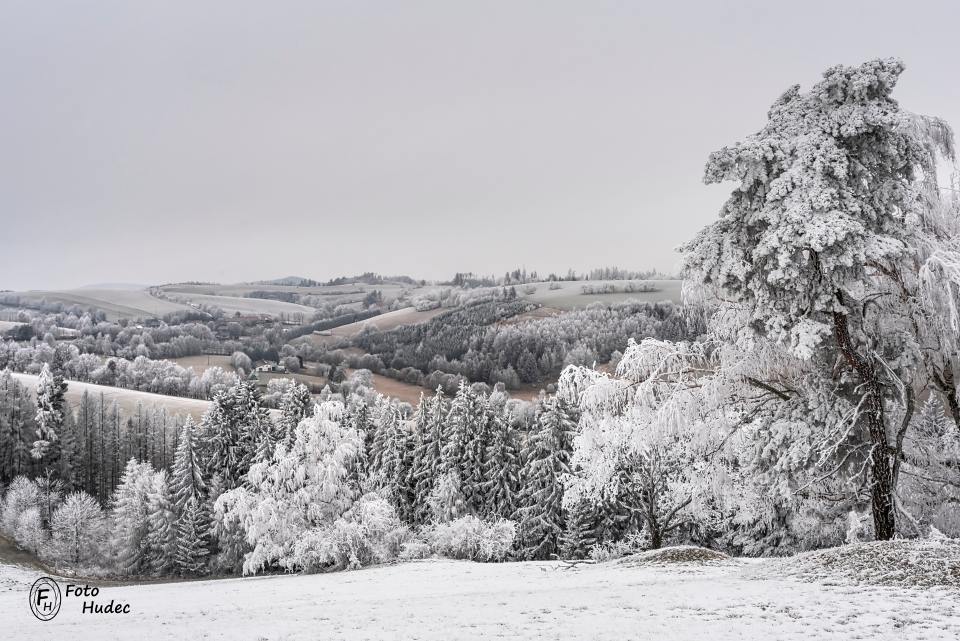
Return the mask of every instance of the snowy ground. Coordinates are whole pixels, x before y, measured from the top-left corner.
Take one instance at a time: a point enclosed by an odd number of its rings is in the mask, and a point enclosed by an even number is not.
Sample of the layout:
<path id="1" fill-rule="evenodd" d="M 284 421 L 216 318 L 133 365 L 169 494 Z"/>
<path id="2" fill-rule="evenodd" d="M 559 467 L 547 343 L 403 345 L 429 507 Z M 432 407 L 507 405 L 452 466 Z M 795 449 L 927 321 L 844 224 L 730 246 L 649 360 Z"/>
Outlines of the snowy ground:
<path id="1" fill-rule="evenodd" d="M 955 639 L 960 631 L 960 595 L 957 591 L 884 587 L 850 587 L 764 578 L 770 561 L 730 561 L 709 567 L 635 567 L 614 563 L 565 569 L 553 563 L 480 564 L 436 560 L 326 575 L 277 576 L 101 588 L 97 603 L 115 600 L 130 603 L 130 615 L 81 614 L 81 598 L 65 598 L 58 616 L 47 623 L 36 620 L 28 608 L 28 590 L 37 573 L 12 566 L 0 566 L 0 610 L 3 614 L 3 637 L 11 639 L 92 639 L 444 639 L 635 639 L 717 641 L 736 639 L 789 640 L 862 639 Z"/>

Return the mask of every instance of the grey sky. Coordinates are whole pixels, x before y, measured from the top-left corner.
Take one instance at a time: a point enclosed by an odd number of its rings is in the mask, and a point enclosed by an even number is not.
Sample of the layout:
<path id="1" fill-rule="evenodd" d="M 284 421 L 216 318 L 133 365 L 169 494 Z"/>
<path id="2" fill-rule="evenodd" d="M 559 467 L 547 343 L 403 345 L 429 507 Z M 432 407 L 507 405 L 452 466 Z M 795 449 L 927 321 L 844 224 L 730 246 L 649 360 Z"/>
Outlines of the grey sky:
<path id="1" fill-rule="evenodd" d="M 905 107 L 960 123 L 958 78 L 960 3 L 954 2 L 475 2 L 172 2 L 0 0 L 0 289 L 60 288 L 100 282 L 236 281 L 294 274 L 322 278 L 368 270 L 439 279 L 461 269 L 498 274 L 520 264 L 545 271 L 615 264 L 635 269 L 676 267 L 674 247 L 715 216 L 729 187 L 703 187 L 702 168 L 709 152 L 759 129 L 769 104 L 793 82 L 809 87 L 829 65 L 897 55 L 908 63 L 897 94 Z"/>

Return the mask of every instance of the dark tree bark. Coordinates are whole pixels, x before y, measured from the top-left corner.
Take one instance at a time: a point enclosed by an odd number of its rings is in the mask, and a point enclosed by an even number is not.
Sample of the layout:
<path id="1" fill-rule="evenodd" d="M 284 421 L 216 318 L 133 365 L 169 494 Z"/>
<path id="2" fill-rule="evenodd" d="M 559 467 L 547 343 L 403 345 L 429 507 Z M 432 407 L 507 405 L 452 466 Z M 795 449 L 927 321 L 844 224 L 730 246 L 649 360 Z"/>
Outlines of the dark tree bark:
<path id="1" fill-rule="evenodd" d="M 835 337 L 843 357 L 860 378 L 865 388 L 865 408 L 861 415 L 861 420 L 865 421 L 873 446 L 871 452 L 871 504 L 876 540 L 889 540 L 893 538 L 895 529 L 895 512 L 893 498 L 893 476 L 889 456 L 889 448 L 886 435 L 883 387 L 874 362 L 858 353 L 850 339 L 847 315 L 839 312 L 833 312 L 833 319 Z"/>

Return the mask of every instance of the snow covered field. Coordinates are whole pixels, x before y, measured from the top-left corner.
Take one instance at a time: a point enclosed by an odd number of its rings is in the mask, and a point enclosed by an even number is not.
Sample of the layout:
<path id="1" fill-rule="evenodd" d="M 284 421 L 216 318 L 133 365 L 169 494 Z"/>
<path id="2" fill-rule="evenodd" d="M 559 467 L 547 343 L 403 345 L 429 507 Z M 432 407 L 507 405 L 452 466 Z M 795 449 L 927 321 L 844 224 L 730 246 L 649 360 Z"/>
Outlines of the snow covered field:
<path id="1" fill-rule="evenodd" d="M 960 629 L 960 595 L 956 590 L 879 587 L 850 587 L 765 578 L 774 561 L 728 560 L 717 565 L 633 567 L 613 562 L 570 569 L 551 562 L 488 564 L 432 560 L 343 573 L 299 576 L 277 576 L 101 588 L 97 602 L 121 601 L 130 604 L 130 614 L 81 614 L 81 598 L 65 598 L 58 616 L 46 623 L 36 620 L 28 607 L 28 590 L 38 573 L 8 565 L 0 566 L 0 610 L 3 614 L 3 637 L 20 641 L 39 639 L 101 640 L 108 639 L 422 639 L 654 639 L 660 641 L 883 639 L 955 639 Z"/>

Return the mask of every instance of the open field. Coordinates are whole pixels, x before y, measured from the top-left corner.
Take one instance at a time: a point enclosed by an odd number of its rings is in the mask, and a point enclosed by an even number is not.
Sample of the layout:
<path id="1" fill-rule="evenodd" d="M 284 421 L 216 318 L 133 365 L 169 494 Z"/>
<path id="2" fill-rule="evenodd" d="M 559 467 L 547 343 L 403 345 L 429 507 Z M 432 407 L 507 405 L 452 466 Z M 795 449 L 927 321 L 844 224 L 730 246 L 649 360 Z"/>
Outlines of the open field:
<path id="1" fill-rule="evenodd" d="M 139 401 L 146 408 L 155 405 L 165 407 L 170 414 L 189 415 L 196 420 L 201 419 L 211 403 L 205 400 L 165 395 L 69 380 L 66 398 L 72 408 L 79 403 L 85 390 L 98 397 L 102 393 L 107 403 L 117 402 L 122 412 L 134 412 Z M 38 376 L 12 372 L 13 376 L 32 392 L 36 389 Z M 270 409 L 271 416 L 275 419 L 279 416 L 279 411 Z"/>
<path id="2" fill-rule="evenodd" d="M 372 374 L 374 390 L 385 396 L 409 403 L 415 406 L 418 404 L 421 392 L 427 396 L 432 395 L 435 390 L 397 380 L 378 374 Z M 524 400 L 533 400 L 539 395 L 540 387 L 536 386 L 527 386 L 519 390 L 509 390 L 508 394 L 513 398 Z M 355 370 L 345 369 L 346 376 L 352 374 Z"/>
<path id="3" fill-rule="evenodd" d="M 775 560 L 731 560 L 714 563 L 633 566 L 615 561 L 566 569 L 558 562 L 474 563 L 463 561 L 431 560 L 331 574 L 296 575 L 129 585 L 102 585 L 96 603 L 122 602 L 130 605 L 129 615 L 81 614 L 84 598 L 64 596 L 58 615 L 47 623 L 36 620 L 28 606 L 28 592 L 39 571 L 26 567 L 0 564 L 0 606 L 9 638 L 18 640 L 191 639 L 260 640 L 339 639 L 411 639 L 452 641 L 462 639 L 655 639 L 659 641 L 727 641 L 738 640 L 817 641 L 862 639 L 900 641 L 954 639 L 960 626 L 960 604 L 956 592 L 945 588 L 849 587 L 834 584 L 802 582 L 765 573 Z M 64 592 L 66 580 L 57 581 Z"/>
<path id="4" fill-rule="evenodd" d="M 311 295 L 323 297 L 325 301 L 336 304 L 347 304 L 361 301 L 371 291 L 380 291 L 385 301 L 389 302 L 406 292 L 412 290 L 412 286 L 395 283 L 386 283 L 378 285 L 369 285 L 362 283 L 353 283 L 341 285 L 324 285 L 312 287 L 300 287 L 288 285 L 281 285 L 246 283 L 234 284 L 173 284 L 161 286 L 162 290 L 174 296 L 178 295 L 199 296 L 232 297 L 243 298 L 256 291 L 293 293 L 303 295 Z"/>
<path id="5" fill-rule="evenodd" d="M 291 372 L 283 373 L 257 372 L 258 379 L 265 385 L 272 379 L 292 379 L 306 385 L 312 389 L 319 387 L 322 388 L 328 380 L 324 377 L 303 373 L 295 373 Z"/>
<path id="6" fill-rule="evenodd" d="M 24 323 L 13 321 L 8 321 L 0 320 L 0 333 L 3 333 L 9 330 L 14 329 L 24 324 Z"/>
<path id="7" fill-rule="evenodd" d="M 138 402 L 146 407 L 157 405 L 165 407 L 170 414 L 190 415 L 195 419 L 202 417 L 209 405 L 209 401 L 203 400 L 171 396 L 75 381 L 68 381 L 66 399 L 72 407 L 79 403 L 82 396 L 85 391 L 98 397 L 102 393 L 107 403 L 117 402 L 122 412 L 134 412 Z M 33 392 L 36 388 L 38 376 L 13 372 L 12 376 Z"/>
<path id="8" fill-rule="evenodd" d="M 47 291 L 35 290 L 14 293 L 22 299 L 40 302 L 44 299 L 49 302 L 67 305 L 77 305 L 84 308 L 95 308 L 104 311 L 109 319 L 114 320 L 125 318 L 129 319 L 159 317 L 169 313 L 190 309 L 185 305 L 169 301 L 151 296 L 146 289 L 97 288 Z"/>
<path id="9" fill-rule="evenodd" d="M 182 367 L 187 368 L 191 368 L 199 375 L 209 368 L 217 366 L 229 372 L 235 372 L 234 368 L 230 363 L 231 357 L 226 355 L 194 355 L 190 356 L 168 359 Z"/>
<path id="10" fill-rule="evenodd" d="M 654 292 L 615 293 L 603 294 L 582 294 L 583 286 L 598 287 L 608 284 L 618 287 L 623 287 L 629 282 L 640 282 L 642 281 L 560 281 L 553 283 L 544 282 L 517 286 L 518 293 L 523 299 L 564 310 L 584 307 L 595 302 L 609 303 L 636 300 L 653 302 L 664 301 L 681 302 L 681 294 L 682 280 L 647 280 L 641 282 L 650 283 L 659 289 Z M 536 287 L 534 293 L 526 293 L 524 290 L 530 287 Z M 551 284 L 558 289 L 550 289 Z"/>
<path id="11" fill-rule="evenodd" d="M 284 315 L 289 317 L 300 315 L 304 321 L 310 320 L 316 312 L 314 308 L 302 305 L 267 299 L 251 298 L 190 293 L 169 294 L 169 295 L 185 302 L 189 302 L 195 305 L 203 305 L 217 307 L 221 309 L 229 315 L 237 313 L 254 315 L 259 314 L 274 316 Z"/>
<path id="12" fill-rule="evenodd" d="M 390 330 L 403 325 L 414 325 L 424 323 L 437 316 L 450 310 L 446 308 L 440 308 L 424 311 L 418 311 L 413 307 L 408 307 L 375 316 L 371 318 L 340 326 L 332 329 L 323 334 L 311 334 L 304 338 L 315 345 L 324 346 L 333 344 L 342 339 L 350 338 L 358 334 L 368 325 L 384 331 Z"/>

